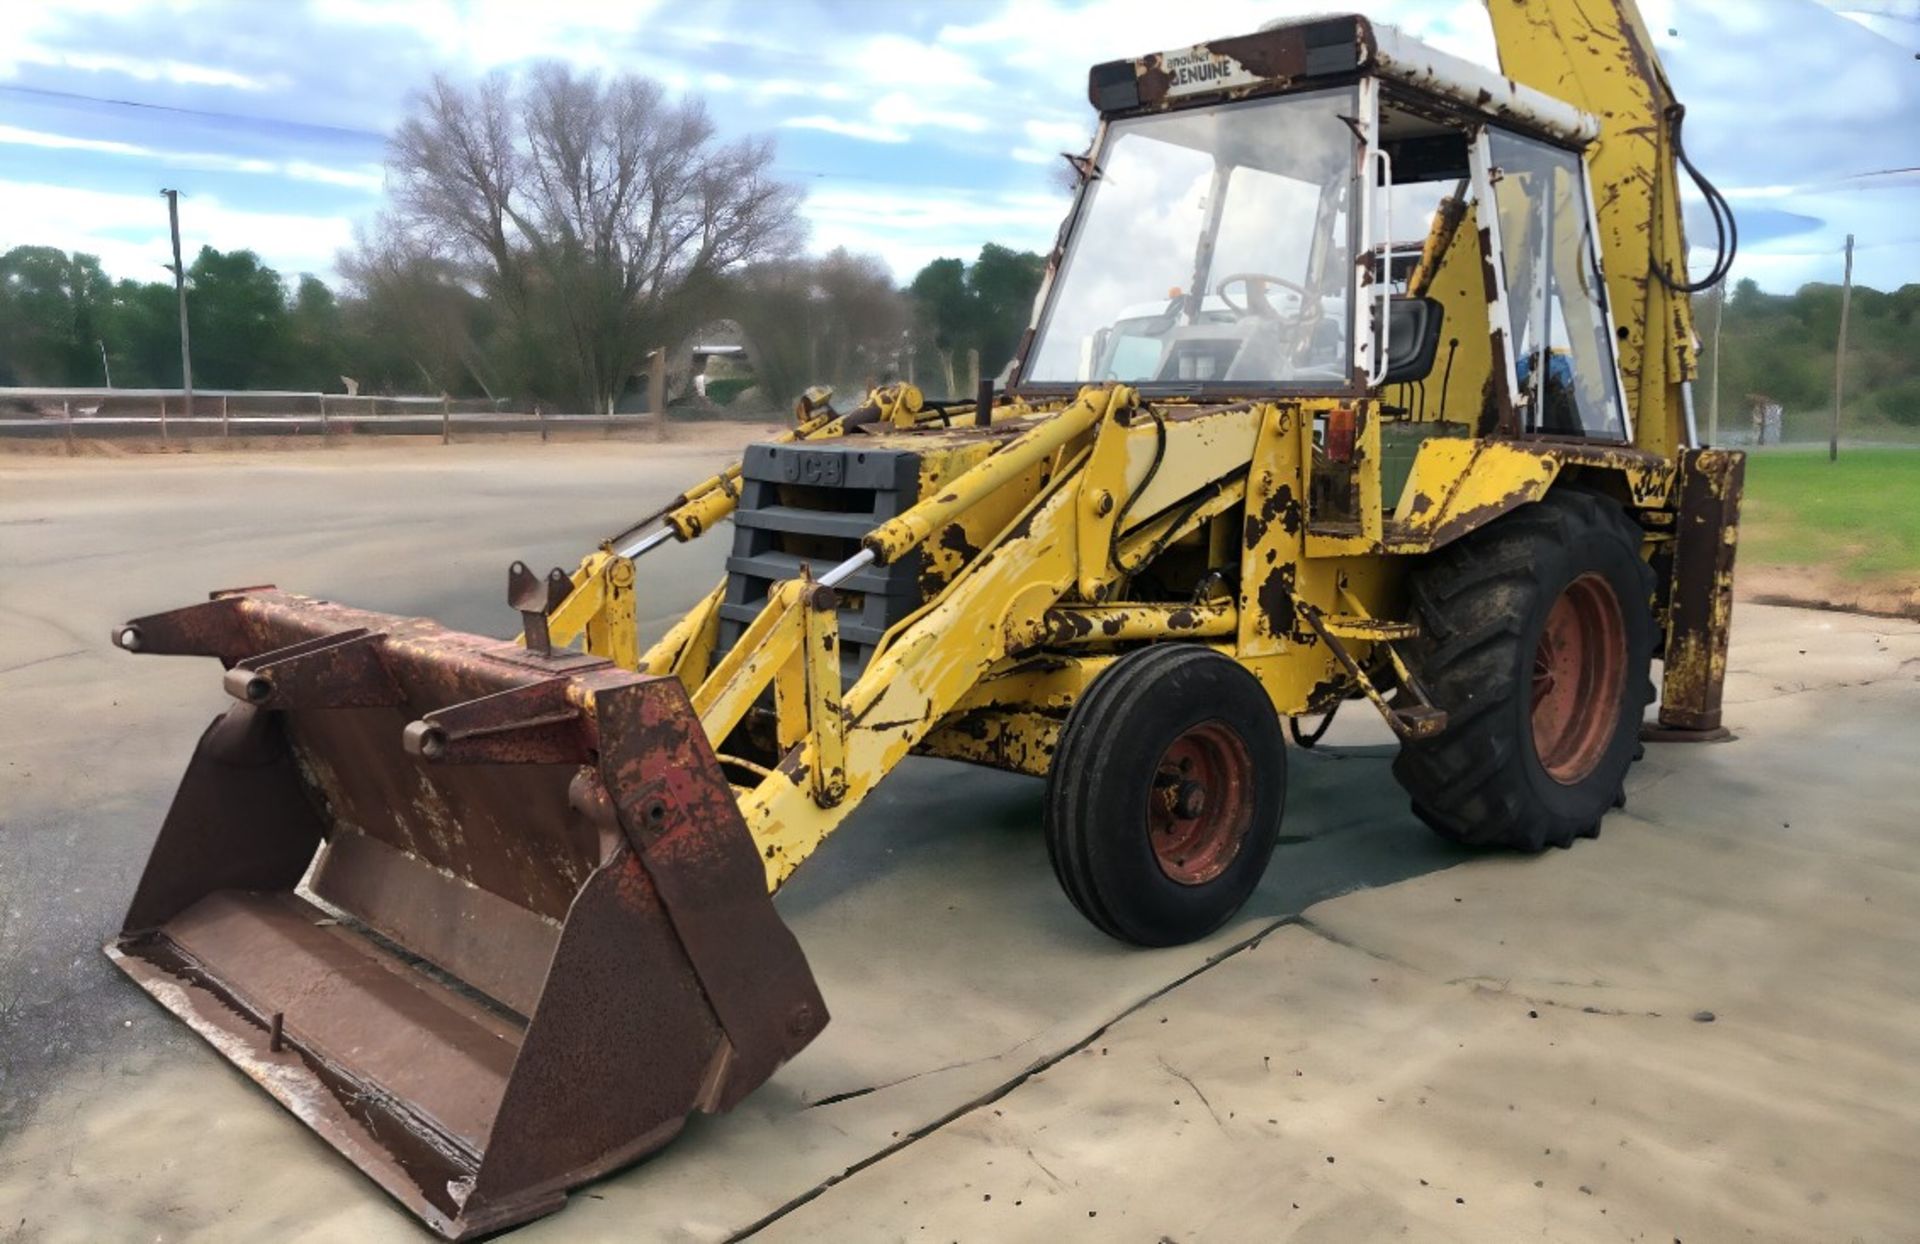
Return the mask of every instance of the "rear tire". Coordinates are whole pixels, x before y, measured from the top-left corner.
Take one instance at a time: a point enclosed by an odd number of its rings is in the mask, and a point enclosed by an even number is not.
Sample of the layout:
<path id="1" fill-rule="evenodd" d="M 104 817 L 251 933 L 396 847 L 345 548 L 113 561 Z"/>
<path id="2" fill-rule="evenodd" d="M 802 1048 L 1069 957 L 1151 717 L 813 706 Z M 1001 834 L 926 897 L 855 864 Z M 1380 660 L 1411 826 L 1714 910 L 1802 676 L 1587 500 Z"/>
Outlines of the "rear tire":
<path id="1" fill-rule="evenodd" d="M 1278 714 L 1257 679 L 1234 660 L 1196 644 L 1160 643 L 1125 656 L 1096 678 L 1068 716 L 1048 778 L 1045 826 L 1054 874 L 1074 905 L 1096 926 L 1117 939 L 1147 946 L 1177 945 L 1203 937 L 1227 921 L 1246 901 L 1266 870 L 1278 833 L 1285 797 L 1286 759 Z"/>
<path id="2" fill-rule="evenodd" d="M 1656 629 L 1651 609 L 1654 574 L 1640 555 L 1641 531 L 1616 503 L 1592 493 L 1562 487 L 1426 558 L 1409 580 L 1412 609 L 1423 633 L 1408 652 L 1414 669 L 1448 719 L 1447 729 L 1433 739 L 1405 742 L 1392 768 L 1421 819 L 1442 836 L 1469 845 L 1536 851 L 1597 835 L 1604 812 L 1624 802 L 1624 774 L 1637 753 L 1640 725 L 1654 692 L 1649 674 Z"/>

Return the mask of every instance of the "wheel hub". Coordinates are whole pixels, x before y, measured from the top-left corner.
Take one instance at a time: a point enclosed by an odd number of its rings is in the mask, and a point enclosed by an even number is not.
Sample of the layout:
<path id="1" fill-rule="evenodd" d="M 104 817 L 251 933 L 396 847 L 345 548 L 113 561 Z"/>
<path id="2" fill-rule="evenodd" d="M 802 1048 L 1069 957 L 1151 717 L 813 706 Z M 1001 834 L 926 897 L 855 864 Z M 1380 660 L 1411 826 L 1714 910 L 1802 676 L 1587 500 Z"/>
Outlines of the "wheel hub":
<path id="1" fill-rule="evenodd" d="M 1535 652 L 1531 693 L 1531 723 L 1536 755 L 1550 778 L 1564 785 L 1574 785 L 1591 774 L 1607 751 L 1619 720 L 1627 656 L 1623 616 L 1618 597 L 1604 577 L 1591 573 L 1579 576 L 1563 590 L 1550 609 Z"/>
<path id="2" fill-rule="evenodd" d="M 1171 879 L 1183 885 L 1202 885 L 1220 875 L 1237 855 L 1252 823 L 1253 779 L 1249 750 L 1241 737 L 1223 723 L 1214 720 L 1195 726 L 1171 742 L 1155 769 L 1147 807 L 1148 837 L 1160 869 Z"/>

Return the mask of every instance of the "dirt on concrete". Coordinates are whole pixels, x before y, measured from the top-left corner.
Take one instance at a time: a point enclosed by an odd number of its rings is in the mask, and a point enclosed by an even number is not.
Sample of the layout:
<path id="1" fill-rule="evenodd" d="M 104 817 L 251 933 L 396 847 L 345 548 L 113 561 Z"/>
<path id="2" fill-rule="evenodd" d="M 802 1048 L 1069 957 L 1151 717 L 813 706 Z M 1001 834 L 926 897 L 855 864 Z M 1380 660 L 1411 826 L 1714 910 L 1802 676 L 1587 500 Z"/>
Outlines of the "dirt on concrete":
<path id="1" fill-rule="evenodd" d="M 1787 605 L 1920 620 L 1920 581 L 1909 577 L 1889 577 L 1852 581 L 1825 566 L 1792 566 L 1755 563 L 1737 566 L 1736 589 L 1739 598 L 1764 604 Z"/>
<path id="2" fill-rule="evenodd" d="M 1148 953 L 1116 945 L 1086 925 L 1056 889 L 1039 833 L 1041 783 L 939 762 L 911 762 L 877 791 L 779 895 L 835 1017 L 820 1039 L 731 1115 L 699 1120 L 657 1157 L 574 1194 L 566 1210 L 521 1232 L 528 1239 L 734 1238 L 1193 1239 L 1906 1239 L 1919 1206 L 1907 1170 L 1920 1135 L 1920 966 L 1910 769 L 1920 745 L 1920 624 L 1741 604 L 1735 626 L 1726 745 L 1650 747 L 1600 840 L 1530 858 L 1474 853 L 1440 841 L 1416 822 L 1387 772 L 1393 743 L 1379 721 L 1345 713 L 1320 750 L 1293 753 L 1285 839 L 1259 892 L 1234 924 L 1201 945 Z M 108 966 L 97 948 L 112 933 L 199 730 L 225 704 L 213 662 L 126 656 L 105 643 L 109 625 L 220 586 L 266 581 L 493 635 L 513 630 L 502 571 L 512 558 L 561 565 L 723 462 L 723 450 L 531 443 L 357 454 L 238 456 L 0 464 L 0 946 L 0 1239 L 421 1240 L 426 1234 L 342 1160 Z M 662 548 L 642 564 L 642 613 L 657 630 L 719 574 L 720 541 Z"/>

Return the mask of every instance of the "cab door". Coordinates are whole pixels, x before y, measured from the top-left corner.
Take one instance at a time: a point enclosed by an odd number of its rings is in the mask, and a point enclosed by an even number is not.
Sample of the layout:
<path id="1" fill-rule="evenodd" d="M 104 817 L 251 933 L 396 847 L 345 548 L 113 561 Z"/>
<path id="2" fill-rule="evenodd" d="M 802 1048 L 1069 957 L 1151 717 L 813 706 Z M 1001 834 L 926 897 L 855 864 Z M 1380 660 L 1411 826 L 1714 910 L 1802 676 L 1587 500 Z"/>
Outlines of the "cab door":
<path id="1" fill-rule="evenodd" d="M 1506 394 L 1491 432 L 1621 442 L 1632 439 L 1614 348 L 1614 330 L 1598 259 L 1596 220 L 1581 154 L 1492 125 L 1478 132 L 1472 153 L 1478 203 L 1494 205 L 1481 221 L 1490 231 L 1499 291 L 1489 306 L 1493 331 L 1505 340 L 1500 370 Z"/>

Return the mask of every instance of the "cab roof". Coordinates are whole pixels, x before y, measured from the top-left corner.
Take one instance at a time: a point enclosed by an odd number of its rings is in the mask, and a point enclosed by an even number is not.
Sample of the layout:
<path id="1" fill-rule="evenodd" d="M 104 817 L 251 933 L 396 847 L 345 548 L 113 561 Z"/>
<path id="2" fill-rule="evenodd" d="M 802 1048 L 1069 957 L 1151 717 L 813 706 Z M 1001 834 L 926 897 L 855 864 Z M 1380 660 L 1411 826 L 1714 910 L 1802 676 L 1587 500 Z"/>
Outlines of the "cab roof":
<path id="1" fill-rule="evenodd" d="M 1095 65 L 1089 75 L 1089 101 L 1105 116 L 1300 89 L 1368 73 L 1447 102 L 1464 112 L 1506 122 L 1582 147 L 1599 134 L 1598 120 L 1572 105 L 1492 71 L 1426 45 L 1391 26 L 1375 24 L 1362 15 L 1348 14 L 1267 26 L 1252 34 L 1206 41 L 1190 47 Z"/>

